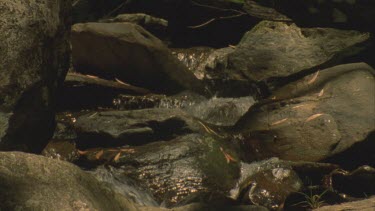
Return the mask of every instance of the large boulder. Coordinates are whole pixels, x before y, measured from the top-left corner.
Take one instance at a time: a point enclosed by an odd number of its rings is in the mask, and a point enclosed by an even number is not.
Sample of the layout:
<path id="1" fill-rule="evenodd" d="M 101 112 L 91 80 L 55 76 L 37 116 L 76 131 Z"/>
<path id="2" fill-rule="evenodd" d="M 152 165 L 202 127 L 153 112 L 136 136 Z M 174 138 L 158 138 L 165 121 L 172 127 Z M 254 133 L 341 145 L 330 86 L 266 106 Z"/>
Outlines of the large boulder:
<path id="1" fill-rule="evenodd" d="M 251 150 L 247 154 L 249 160 L 275 156 L 287 160 L 318 161 L 348 149 L 354 144 L 365 140 L 375 129 L 375 102 L 374 95 L 375 85 L 374 70 L 369 66 L 363 63 L 355 63 L 337 66 L 316 72 L 279 89 L 268 99 L 253 106 L 244 117 L 237 122 L 236 126 L 241 134 L 240 139 L 246 145 L 245 150 Z"/>
<path id="2" fill-rule="evenodd" d="M 361 49 L 359 44 L 364 44 L 370 37 L 369 33 L 363 33 L 355 31 L 349 31 L 327 28 L 298 28 L 295 24 L 279 22 L 263 21 L 245 34 L 241 41 L 236 47 L 235 51 L 228 55 L 228 68 L 232 70 L 240 70 L 249 80 L 257 82 L 262 81 L 267 82 L 275 78 L 282 78 L 305 72 L 314 68 L 321 68 L 328 65 L 336 64 L 345 57 L 356 54 Z"/>
<path id="3" fill-rule="evenodd" d="M 140 185 L 140 187 L 150 191 L 158 203 L 164 202 L 166 206 L 189 203 L 193 199 L 198 200 L 202 199 L 206 202 L 212 202 L 210 199 L 214 200 L 223 199 L 235 185 L 240 173 L 240 167 L 238 157 L 232 146 L 229 143 L 211 136 L 196 134 L 188 134 L 169 141 L 163 141 L 127 148 L 120 148 L 89 150 L 81 153 L 91 162 L 101 159 L 107 159 L 106 163 L 116 167 L 110 169 L 111 173 L 121 182 L 125 176 L 129 177 Z"/>
<path id="4" fill-rule="evenodd" d="M 91 175 L 82 171 L 77 167 L 69 163 L 35 155 L 18 152 L 0 152 L 0 209 L 3 210 L 127 210 L 131 211 L 136 209 L 133 204 L 124 197 L 116 193 L 108 186 L 104 185 L 98 181 Z"/>
<path id="5" fill-rule="evenodd" d="M 53 132 L 54 118 L 55 93 L 57 88 L 62 83 L 69 66 L 69 55 L 70 13 L 71 1 L 62 1 L 32 0 L 28 1 L 16 0 L 2 0 L 0 4 L 0 119 L 0 149 L 20 149 L 34 151 L 40 151 Z"/>
<path id="6" fill-rule="evenodd" d="M 80 72 L 100 75 L 117 78 L 125 82 L 151 89 L 156 91 L 170 93 L 176 93 L 184 89 L 191 89 L 202 93 L 203 87 L 198 79 L 182 64 L 175 58 L 164 44 L 157 38 L 139 26 L 131 23 L 87 23 L 74 25 L 72 31 L 72 45 L 73 63 L 76 70 Z"/>

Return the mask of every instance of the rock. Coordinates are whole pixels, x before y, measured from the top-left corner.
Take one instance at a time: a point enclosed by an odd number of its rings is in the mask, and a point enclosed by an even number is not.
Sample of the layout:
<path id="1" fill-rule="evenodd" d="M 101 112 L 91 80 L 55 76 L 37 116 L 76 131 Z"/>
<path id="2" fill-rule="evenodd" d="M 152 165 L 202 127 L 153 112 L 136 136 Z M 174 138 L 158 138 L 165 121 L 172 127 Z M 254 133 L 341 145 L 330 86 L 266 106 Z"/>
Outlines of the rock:
<path id="1" fill-rule="evenodd" d="M 274 8 L 295 21 L 299 26 L 308 27 L 328 27 L 352 29 L 363 31 L 367 31 L 374 30 L 373 21 L 375 18 L 375 4 L 373 1 L 363 0 L 345 0 L 331 1 L 311 0 L 307 1 L 289 0 L 272 0 L 270 1 L 254 0 L 258 3 L 264 6 Z"/>
<path id="2" fill-rule="evenodd" d="M 324 206 L 320 208 L 316 209 L 313 210 L 318 211 L 342 211 L 346 210 L 357 211 L 373 211 L 375 208 L 375 197 L 371 197 L 367 199 L 364 199 L 352 202 L 348 202 L 336 205 L 332 205 Z"/>
<path id="3" fill-rule="evenodd" d="M 271 159 L 259 162 L 254 162 L 250 164 L 242 163 L 241 168 L 241 176 L 235 188 L 230 191 L 232 198 L 236 199 L 240 198 L 240 194 L 246 192 L 242 197 L 244 197 L 242 200 L 248 201 L 256 205 L 260 205 L 272 210 L 278 210 L 283 207 L 285 200 L 291 193 L 299 191 L 302 187 L 302 183 L 296 172 L 294 171 L 290 165 L 276 158 Z"/>
<path id="4" fill-rule="evenodd" d="M 112 81 L 99 78 L 95 76 L 78 74 L 79 73 L 68 73 L 58 99 L 58 110 L 63 111 L 70 110 L 70 111 L 86 109 L 95 109 L 99 107 L 107 108 L 112 107 L 114 99 L 120 94 L 139 95 L 143 95 L 152 93 L 149 90 L 142 88 L 130 85 L 118 80 Z"/>
<path id="5" fill-rule="evenodd" d="M 168 25 L 168 21 L 164 19 L 155 17 L 142 13 L 136 13 L 134 14 L 121 14 L 113 18 L 106 19 L 99 21 L 102 22 L 106 23 L 121 22 L 127 22 L 136 24 L 143 27 L 144 28 L 160 39 L 165 38 Z"/>
<path id="6" fill-rule="evenodd" d="M 121 6 L 125 6 L 124 2 L 121 0 L 105 1 L 107 0 L 74 0 L 72 3 L 72 9 L 73 7 L 72 15 L 73 23 L 78 23 L 85 22 L 96 21 L 104 17 L 112 16 L 114 12 L 118 12 L 118 10 Z"/>
<path id="7" fill-rule="evenodd" d="M 368 166 L 362 166 L 350 172 L 342 169 L 337 169 L 326 175 L 323 182 L 326 188 L 330 188 L 344 194 L 344 196 L 356 197 L 359 198 L 361 197 L 375 195 L 375 168 Z"/>
<path id="8" fill-rule="evenodd" d="M 230 98 L 218 98 L 214 97 L 210 99 L 205 99 L 204 97 L 190 93 L 182 93 L 177 95 L 167 97 L 162 95 L 132 96 L 122 95 L 115 99 L 114 103 L 117 109 L 123 110 L 151 108 L 178 108 L 184 111 L 189 115 L 214 125 L 223 126 L 233 126 L 246 112 L 255 101 L 252 97 Z"/>
<path id="9" fill-rule="evenodd" d="M 106 156 L 110 158 L 109 153 L 112 153 L 112 159 L 108 160 L 107 163 L 117 168 L 111 168 L 111 174 L 121 182 L 121 175 L 125 175 L 138 183 L 142 189 L 150 190 L 158 203 L 164 202 L 166 206 L 170 206 L 178 204 L 182 205 L 190 202 L 194 199 L 202 200 L 208 202 L 210 198 L 220 198 L 223 202 L 223 198 L 234 185 L 239 176 L 239 167 L 238 158 L 235 152 L 228 143 L 209 136 L 196 134 L 189 134 L 180 136 L 172 140 L 161 142 L 156 142 L 140 146 L 131 147 L 126 149 L 114 151 L 103 149 L 99 149 L 93 154 L 99 157 Z M 89 153 L 82 155 L 89 156 Z"/>
<path id="10" fill-rule="evenodd" d="M 170 109 L 156 108 L 154 109 L 147 109 L 128 111 L 103 111 L 91 112 L 77 117 L 77 121 L 73 125 L 78 137 L 77 144 L 80 149 L 94 147 L 111 147 L 129 145 L 139 145 L 160 140 L 169 140 L 180 135 L 187 134 L 187 133 L 205 131 L 202 125 L 204 123 L 195 120 L 182 111 L 177 109 Z"/>
<path id="11" fill-rule="evenodd" d="M 0 149 L 5 150 L 13 150 L 13 149 L 37 152 L 41 151 L 53 132 L 56 89 L 61 85 L 69 66 L 69 51 L 70 11 L 71 1 L 60 1 L 32 0 L 28 1 L 16 0 L 2 0 L 0 4 L 0 98 Z"/>
<path id="12" fill-rule="evenodd" d="M 211 205 L 200 203 L 193 203 L 188 205 L 172 208 L 170 209 L 166 208 L 146 207 L 140 207 L 140 211 L 195 211 L 199 210 L 212 211 L 218 211 L 216 210 L 225 211 L 268 211 L 268 209 L 264 207 L 252 205 L 248 205 L 230 206 L 223 206 Z"/>
<path id="13" fill-rule="evenodd" d="M 364 44 L 369 38 L 369 33 L 363 33 L 355 31 L 348 31 L 326 28 L 298 28 L 295 24 L 279 22 L 263 21 L 245 34 L 241 41 L 236 47 L 235 51 L 228 55 L 228 62 L 231 70 L 239 70 L 250 80 L 255 82 L 264 81 L 270 83 L 269 88 L 272 88 L 271 78 L 273 80 L 298 74 L 302 74 L 308 70 L 314 68 L 321 68 L 328 65 L 337 64 L 341 59 L 350 55 L 354 55 L 364 48 L 359 47 L 359 44 Z"/>
<path id="14" fill-rule="evenodd" d="M 197 78 L 201 80 L 206 84 L 206 88 L 215 96 L 222 97 L 232 97 L 249 96 L 247 95 L 255 96 L 257 93 L 254 85 L 247 80 L 239 70 L 229 70 L 228 55 L 234 51 L 235 47 L 233 46 L 219 49 L 215 49 L 206 47 L 196 47 L 185 49 L 172 49 L 173 54 L 193 72 Z"/>
<path id="15" fill-rule="evenodd" d="M 337 66 L 319 71 L 302 79 L 287 85 L 279 89 L 268 99 L 253 106 L 236 125 L 236 130 L 241 133 L 240 138 L 249 160 L 266 158 L 275 156 L 285 160 L 304 161 L 318 161 L 348 149 L 355 143 L 363 141 L 374 130 L 375 102 L 373 92 L 375 88 L 374 69 L 363 63 L 355 63 Z"/>
<path id="16" fill-rule="evenodd" d="M 77 167 L 69 163 L 34 155 L 17 152 L 0 152 L 0 209 L 5 210 L 128 210 L 130 211 L 137 210 L 135 206 L 124 197 L 115 193 L 108 187 L 99 182 L 91 175 L 82 171 Z"/>
<path id="17" fill-rule="evenodd" d="M 167 93 L 176 93 L 185 89 L 190 89 L 199 92 L 203 92 L 203 86 L 187 68 L 182 65 L 176 58 L 174 58 L 168 49 L 161 41 L 139 26 L 131 23 L 88 23 L 74 25 L 72 31 L 72 46 L 73 62 L 75 69 L 79 72 L 96 75 L 117 78 L 122 81 L 150 89 L 155 91 Z"/>
<path id="18" fill-rule="evenodd" d="M 291 22 L 292 20 L 286 16 L 280 13 L 276 10 L 274 8 L 266 7 L 263 6 L 259 4 L 255 1 L 251 0 L 245 0 L 244 2 L 243 9 L 251 16 L 259 18 L 263 20 L 278 21 Z"/>

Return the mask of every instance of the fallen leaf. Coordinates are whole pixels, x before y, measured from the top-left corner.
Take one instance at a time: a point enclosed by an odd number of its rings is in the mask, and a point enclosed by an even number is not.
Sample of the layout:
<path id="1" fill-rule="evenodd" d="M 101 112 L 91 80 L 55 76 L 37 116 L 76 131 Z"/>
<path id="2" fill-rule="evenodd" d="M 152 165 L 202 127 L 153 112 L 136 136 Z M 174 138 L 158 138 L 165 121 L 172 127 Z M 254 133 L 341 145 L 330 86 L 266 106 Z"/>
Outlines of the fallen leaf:
<path id="1" fill-rule="evenodd" d="M 97 153 L 96 153 L 95 157 L 98 161 L 100 158 L 104 153 L 104 152 L 105 151 L 101 150 Z"/>
<path id="2" fill-rule="evenodd" d="M 315 83 L 315 79 L 316 80 L 318 76 L 320 71 L 318 70 L 314 75 L 312 78 L 308 83 L 309 84 L 313 83 L 314 81 Z"/>
<path id="3" fill-rule="evenodd" d="M 87 77 L 97 79 L 99 77 L 92 75 L 86 75 Z"/>
<path id="4" fill-rule="evenodd" d="M 283 122 L 287 121 L 288 118 L 284 118 L 284 119 L 271 123 L 271 127 L 272 126 L 283 123 Z"/>
<path id="5" fill-rule="evenodd" d="M 126 83 L 116 78 L 115 77 L 115 81 L 123 85 L 129 86 L 130 85 Z"/>
<path id="6" fill-rule="evenodd" d="M 89 151 L 85 151 L 77 150 L 78 154 L 83 155 L 87 154 L 88 152 Z"/>
<path id="7" fill-rule="evenodd" d="M 324 93 L 324 89 L 323 89 L 319 92 L 318 96 L 321 97 Z"/>
<path id="8" fill-rule="evenodd" d="M 119 159 L 121 155 L 121 152 L 117 153 L 113 160 L 114 162 L 118 162 Z"/>
<path id="9" fill-rule="evenodd" d="M 321 113 L 317 114 L 315 114 L 307 118 L 305 122 L 308 122 L 318 117 L 324 115 Z"/>
<path id="10" fill-rule="evenodd" d="M 236 162 L 236 159 L 235 159 L 229 154 L 224 151 L 222 147 L 220 147 L 220 149 L 224 156 L 227 162 L 228 163 L 232 162 L 230 161 Z"/>

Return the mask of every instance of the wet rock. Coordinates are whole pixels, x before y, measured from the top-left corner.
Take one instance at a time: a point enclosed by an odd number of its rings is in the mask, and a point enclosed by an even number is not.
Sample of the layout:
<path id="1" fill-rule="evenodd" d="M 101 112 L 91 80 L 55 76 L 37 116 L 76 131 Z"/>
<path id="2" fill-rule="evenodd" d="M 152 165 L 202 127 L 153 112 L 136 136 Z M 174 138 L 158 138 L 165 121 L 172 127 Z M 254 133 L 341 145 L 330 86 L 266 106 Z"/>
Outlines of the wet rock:
<path id="1" fill-rule="evenodd" d="M 188 198 L 198 198 L 209 195 L 215 199 L 214 195 L 225 195 L 235 183 L 239 176 L 239 167 L 238 158 L 235 152 L 228 143 L 216 139 L 212 137 L 196 134 L 188 134 L 190 135 L 180 136 L 167 142 L 156 142 L 145 145 L 132 147 L 126 151 L 120 152 L 113 152 L 114 158 L 108 163 L 116 167 L 112 169 L 114 176 L 119 175 L 125 175 L 137 182 L 141 187 L 151 191 L 158 203 L 162 202 L 168 206 L 174 205 Z M 103 157 L 106 152 L 103 150 Z"/>
<path id="2" fill-rule="evenodd" d="M 130 85 L 118 80 L 114 80 L 114 81 L 102 79 L 95 76 L 78 74 L 79 73 L 74 73 L 70 72 L 72 73 L 68 73 L 58 99 L 58 110 L 71 110 L 94 109 L 100 107 L 111 107 L 114 99 L 120 94 L 139 95 L 149 94 L 151 92 L 146 89 Z"/>
<path id="3" fill-rule="evenodd" d="M 127 145 L 139 145 L 160 140 L 169 140 L 177 136 L 193 132 L 204 131 L 203 123 L 188 116 L 187 114 L 180 110 L 174 109 L 168 109 L 156 108 L 154 109 L 147 109 L 128 111 L 100 111 L 87 113 L 78 117 L 77 120 L 73 126 L 78 136 L 77 144 L 80 149 L 84 148 L 106 146 L 111 147 Z"/>
<path id="4" fill-rule="evenodd" d="M 72 162 L 78 160 L 79 156 L 78 150 L 76 149 L 76 145 L 74 141 L 70 140 L 51 140 L 43 150 L 41 154 L 47 157 L 65 161 Z"/>
<path id="5" fill-rule="evenodd" d="M 368 166 L 362 166 L 350 172 L 341 169 L 337 169 L 331 172 L 330 174 L 326 175 L 323 181 L 324 185 L 328 188 L 331 188 L 343 194 L 343 198 L 347 195 L 351 197 L 364 197 L 372 195 L 375 195 L 375 168 Z"/>
<path id="6" fill-rule="evenodd" d="M 369 34 L 355 31 L 348 31 L 326 28 L 298 28 L 295 24 L 279 22 L 263 21 L 245 34 L 241 41 L 236 47 L 235 52 L 228 54 L 228 61 L 231 69 L 240 71 L 249 79 L 256 82 L 263 81 L 270 82 L 271 79 L 286 77 L 296 74 L 300 74 L 312 68 L 321 68 L 324 66 L 336 64 L 344 57 L 358 53 L 361 48 L 357 45 L 363 44 L 362 50 L 365 46 L 365 41 L 369 40 Z M 269 85 L 271 89 L 273 85 Z"/>
<path id="7" fill-rule="evenodd" d="M 127 22 L 136 24 L 140 26 L 141 26 L 154 35 L 161 39 L 165 38 L 168 25 L 168 21 L 164 19 L 151 16 L 146 14 L 141 13 L 137 13 L 135 14 L 121 14 L 113 18 L 106 19 L 99 21 L 102 22 L 106 23 L 121 22 Z"/>
<path id="8" fill-rule="evenodd" d="M 291 193 L 299 191 L 302 187 L 302 183 L 296 172 L 292 168 L 289 164 L 276 158 L 271 159 L 259 162 L 254 162 L 250 164 L 242 163 L 241 168 L 241 177 L 235 188 L 231 190 L 231 197 L 235 199 L 242 197 L 242 199 L 256 205 L 260 205 L 268 208 L 272 210 L 278 210 L 282 208 L 286 199 Z"/>
<path id="9" fill-rule="evenodd" d="M 253 95 L 257 93 L 254 87 L 254 85 L 247 80 L 239 70 L 229 70 L 228 55 L 234 51 L 235 47 L 226 47 L 228 48 L 215 49 L 207 47 L 196 47 L 185 49 L 173 49 L 172 51 L 174 55 L 194 73 L 197 78 L 203 81 L 211 94 L 220 97 L 235 97 Z"/>
<path id="10" fill-rule="evenodd" d="M 133 96 L 122 95 L 114 99 L 115 108 L 121 110 L 126 110 L 150 108 L 177 108 L 182 110 L 191 116 L 202 120 L 213 125 L 224 126 L 232 126 L 240 119 L 255 102 L 255 100 L 251 97 L 229 98 L 220 98 L 214 97 L 210 99 L 207 99 L 202 96 L 190 93 L 182 93 L 174 96 L 157 95 Z"/>
<path id="11" fill-rule="evenodd" d="M 150 192 L 139 187 L 136 182 L 124 175 L 120 173 L 114 171 L 112 166 L 100 166 L 92 171 L 88 171 L 91 173 L 100 181 L 109 184 L 111 184 L 116 192 L 121 194 L 125 196 L 130 200 L 140 206 L 148 206 L 152 207 L 156 210 L 159 205 L 155 200 Z M 116 173 L 119 174 L 112 175 Z"/>
<path id="12" fill-rule="evenodd" d="M 60 86 L 69 66 L 69 53 L 70 49 L 68 41 L 70 28 L 70 1 L 37 1 L 5 0 L 0 2 L 0 98 L 0 149 L 5 150 L 16 149 L 36 152 L 40 152 L 53 132 L 55 99 L 56 95 L 56 89 Z"/>
<path id="13" fill-rule="evenodd" d="M 199 92 L 203 92 L 203 86 L 195 76 L 175 58 L 172 55 L 166 46 L 157 38 L 139 26 L 131 23 L 87 23 L 74 25 L 72 31 L 72 43 L 73 65 L 78 72 L 104 76 L 108 78 L 113 77 L 117 78 L 122 81 L 138 86 L 144 87 L 155 91 L 169 93 L 177 93 L 185 89 L 190 89 Z"/>
<path id="14" fill-rule="evenodd" d="M 113 190 L 97 181 L 92 175 L 84 172 L 77 167 L 69 163 L 34 155 L 17 152 L 0 152 L 0 208 L 3 210 L 101 210 L 136 210 L 133 204 L 124 197 L 115 193 Z"/>
<path id="15" fill-rule="evenodd" d="M 371 211 L 375 209 L 375 197 L 371 197 L 367 199 L 364 199 L 352 202 L 348 202 L 336 205 L 331 205 L 320 207 L 322 208 L 315 209 L 315 211 L 342 211 L 346 210 L 359 211 Z"/>
<path id="16" fill-rule="evenodd" d="M 373 92 L 375 88 L 374 70 L 366 64 L 360 63 L 354 63 L 334 67 L 319 71 L 279 89 L 268 99 L 252 107 L 244 117 L 237 122 L 236 128 L 241 134 L 238 139 L 245 145 L 243 149 L 251 150 L 247 152 L 248 160 L 259 159 L 275 156 L 285 160 L 304 161 L 318 161 L 348 149 L 355 143 L 363 141 L 374 130 L 375 102 Z"/>

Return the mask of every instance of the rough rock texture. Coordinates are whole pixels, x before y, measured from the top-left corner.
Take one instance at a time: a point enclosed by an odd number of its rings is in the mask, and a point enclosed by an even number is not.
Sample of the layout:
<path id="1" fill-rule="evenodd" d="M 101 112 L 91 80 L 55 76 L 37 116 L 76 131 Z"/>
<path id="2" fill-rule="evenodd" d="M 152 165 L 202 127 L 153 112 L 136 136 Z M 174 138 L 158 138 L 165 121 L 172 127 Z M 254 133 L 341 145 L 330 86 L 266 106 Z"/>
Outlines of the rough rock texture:
<path id="1" fill-rule="evenodd" d="M 369 39 L 369 34 L 355 31 L 348 31 L 326 28 L 320 28 L 302 29 L 291 23 L 263 21 L 245 34 L 241 41 L 237 46 L 234 52 L 229 54 L 228 59 L 231 69 L 239 70 L 249 79 L 255 81 L 262 81 L 272 78 L 285 77 L 328 63 L 333 63 L 342 57 L 355 53 L 359 50 L 351 47 L 364 42 Z"/>
<path id="2" fill-rule="evenodd" d="M 118 78 L 122 81 L 161 92 L 172 93 L 176 93 L 184 89 L 191 89 L 199 92 L 203 92 L 203 87 L 198 79 L 182 64 L 175 58 L 164 44 L 157 38 L 139 26 L 131 23 L 88 23 L 74 25 L 72 31 L 72 45 L 73 63 L 76 70 L 80 72 L 101 75 Z"/>
<path id="3" fill-rule="evenodd" d="M 228 55 L 235 51 L 235 46 L 217 49 L 205 47 L 196 47 L 185 49 L 173 49 L 172 51 L 174 55 L 194 73 L 196 77 L 204 82 L 208 90 L 215 96 L 231 97 L 246 96 L 250 95 L 254 96 L 256 92 L 252 83 L 238 70 L 229 68 Z"/>
<path id="4" fill-rule="evenodd" d="M 0 118 L 0 149 L 18 149 L 36 151 L 40 151 L 53 131 L 54 118 L 55 92 L 64 78 L 69 65 L 69 45 L 68 41 L 70 29 L 70 13 L 71 1 L 55 0 L 51 1 L 43 0 L 32 0 L 28 1 L 18 0 L 1 0 L 0 5 Z"/>
<path id="5" fill-rule="evenodd" d="M 154 141 L 163 140 L 168 140 L 177 136 L 195 131 L 197 132 L 205 130 L 198 120 L 195 120 L 182 111 L 177 109 L 170 109 L 157 108 L 153 109 L 147 109 L 128 111 L 116 111 L 90 112 L 84 115 L 78 117 L 76 123 L 72 125 L 78 136 L 78 147 L 97 146 L 122 146 L 128 144 L 135 145 L 139 145 Z"/>
<path id="6" fill-rule="evenodd" d="M 240 194 L 246 192 L 242 196 L 242 200 L 254 204 L 263 206 L 275 211 L 282 207 L 286 199 L 291 193 L 299 191 L 302 187 L 302 182 L 297 174 L 289 164 L 276 158 L 271 158 L 271 159 L 258 162 L 254 162 L 250 164 L 245 163 L 241 163 L 241 177 L 235 187 L 230 192 L 231 197 L 235 199 L 239 199 Z"/>
<path id="7" fill-rule="evenodd" d="M 83 154 L 90 162 L 94 162 L 99 159 L 108 159 L 107 163 L 116 167 L 111 170 L 111 173 L 121 181 L 121 177 L 125 175 L 138 182 L 141 187 L 151 191 L 158 203 L 164 202 L 167 206 L 176 205 L 177 203 L 186 204 L 196 199 L 208 202 L 217 198 L 224 197 L 235 184 L 239 176 L 239 164 L 237 154 L 227 142 L 219 140 L 213 137 L 197 134 L 189 134 L 184 136 L 180 136 L 172 140 L 163 142 L 156 142 L 140 146 L 120 149 L 99 149 L 95 151 L 84 152 Z"/>
<path id="8" fill-rule="evenodd" d="M 132 203 L 122 196 L 116 194 L 109 188 L 100 183 L 91 175 L 82 171 L 77 167 L 69 163 L 34 155 L 17 152 L 0 152 L 0 209 L 3 210 L 127 210 L 131 211 L 136 209 Z"/>
<path id="9" fill-rule="evenodd" d="M 250 159 L 274 156 L 287 160 L 318 161 L 345 150 L 355 143 L 365 140 L 370 133 L 375 130 L 375 97 L 374 93 L 375 87 L 374 69 L 363 63 L 354 63 L 334 67 L 319 71 L 279 89 L 268 99 L 253 106 L 243 118 L 237 122 L 237 129 L 242 133 L 241 140 L 246 145 L 245 150 L 251 150 L 247 154 Z"/>
<path id="10" fill-rule="evenodd" d="M 371 211 L 375 210 L 375 197 L 370 197 L 370 198 L 357 201 L 344 203 L 336 205 L 323 206 L 323 207 L 316 209 L 313 210 L 317 211 L 348 211 L 346 210 L 355 211 Z"/>

